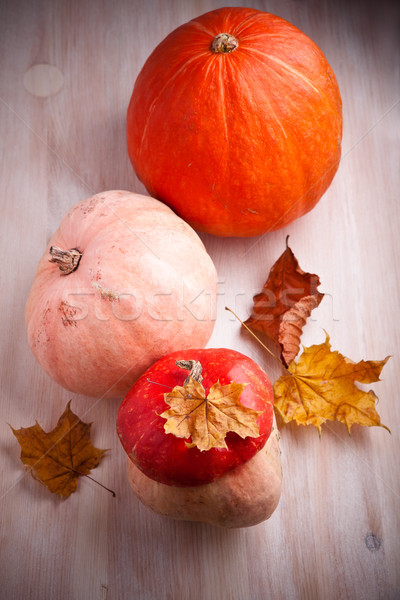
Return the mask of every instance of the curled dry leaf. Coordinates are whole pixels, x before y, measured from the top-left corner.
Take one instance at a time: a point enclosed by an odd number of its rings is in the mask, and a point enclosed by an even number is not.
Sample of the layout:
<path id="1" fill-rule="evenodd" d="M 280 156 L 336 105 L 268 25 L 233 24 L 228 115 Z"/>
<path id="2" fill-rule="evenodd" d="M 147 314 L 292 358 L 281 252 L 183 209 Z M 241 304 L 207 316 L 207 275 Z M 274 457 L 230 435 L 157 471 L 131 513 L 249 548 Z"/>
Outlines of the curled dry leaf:
<path id="1" fill-rule="evenodd" d="M 250 318 L 242 324 L 258 341 L 265 349 L 287 368 L 286 373 L 274 383 L 274 408 L 285 424 L 293 420 L 299 425 L 314 425 L 321 434 L 321 425 L 328 420 L 336 420 L 345 424 L 349 432 L 353 424 L 368 426 L 378 425 L 388 428 L 381 424 L 375 405 L 377 398 L 373 391 L 363 392 L 354 382 L 369 383 L 378 381 L 382 369 L 389 357 L 379 361 L 362 361 L 355 363 L 338 352 L 331 350 L 328 334 L 324 344 L 312 346 L 304 349 L 297 363 L 293 362 L 299 351 L 302 329 L 311 312 L 322 300 L 323 294 L 317 291 L 320 281 L 318 275 L 302 272 L 294 255 L 286 242 L 286 250 L 272 267 L 268 279 L 261 292 L 254 297 L 254 306 Z M 254 331 L 264 334 L 280 346 L 281 350 L 280 360 L 262 341 Z"/>
<path id="2" fill-rule="evenodd" d="M 33 477 L 46 486 L 50 491 L 66 498 L 77 489 L 78 476 L 83 475 L 88 475 L 92 469 L 98 466 L 106 450 L 95 448 L 92 444 L 90 438 L 91 425 L 82 421 L 72 412 L 69 401 L 54 430 L 46 433 L 38 423 L 30 427 L 17 429 L 11 428 L 21 447 L 21 460 L 28 468 Z"/>
<path id="3" fill-rule="evenodd" d="M 255 437 L 259 436 L 259 429 L 256 422 L 261 412 L 245 407 L 240 401 L 240 396 L 246 384 L 231 383 L 227 385 L 222 385 L 218 382 L 211 386 L 208 397 L 202 384 L 191 377 L 186 385 L 174 387 L 172 391 L 164 395 L 165 401 L 170 408 L 160 415 L 167 420 L 164 426 L 165 431 L 181 438 L 191 438 L 191 443 L 201 450 L 206 451 L 213 447 L 227 448 L 225 440 L 226 434 L 231 431 L 236 433 L 243 438 L 248 436 Z"/>
<path id="4" fill-rule="evenodd" d="M 300 339 L 304 325 L 312 310 L 318 306 L 324 295 L 316 290 L 321 282 L 317 275 L 304 272 L 299 266 L 298 262 L 286 240 L 286 249 L 272 267 L 269 276 L 260 293 L 254 296 L 254 305 L 251 315 L 245 324 L 254 331 L 260 332 L 270 338 L 280 346 L 282 363 L 289 365 L 298 353 L 300 345 Z"/>
<path id="5" fill-rule="evenodd" d="M 299 425 L 314 425 L 321 434 L 321 425 L 327 420 L 343 422 L 349 431 L 354 423 L 367 426 L 383 426 L 375 407 L 376 396 L 372 390 L 365 392 L 356 386 L 355 382 L 366 384 L 379 381 L 380 374 L 389 357 L 379 361 L 361 361 L 356 363 L 345 357 L 336 351 L 332 351 L 328 334 L 324 343 L 305 348 L 297 363 L 292 362 L 289 367 L 289 373 L 280 377 L 274 385 L 275 408 L 286 424 L 293 420 Z"/>

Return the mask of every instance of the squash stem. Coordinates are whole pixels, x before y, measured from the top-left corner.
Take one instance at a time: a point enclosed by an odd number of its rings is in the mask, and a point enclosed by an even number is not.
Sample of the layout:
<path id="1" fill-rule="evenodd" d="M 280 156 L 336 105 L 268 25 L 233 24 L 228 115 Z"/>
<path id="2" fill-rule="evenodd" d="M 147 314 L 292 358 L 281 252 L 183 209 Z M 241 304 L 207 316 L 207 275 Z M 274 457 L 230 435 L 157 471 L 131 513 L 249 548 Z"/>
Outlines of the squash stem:
<path id="1" fill-rule="evenodd" d="M 80 251 L 75 248 L 66 251 L 61 249 L 56 246 L 51 246 L 49 250 L 51 257 L 49 261 L 57 264 L 59 268 L 61 275 L 67 275 L 71 273 L 76 270 L 79 264 L 82 254 Z"/>
<path id="2" fill-rule="evenodd" d="M 211 46 L 211 51 L 218 54 L 224 54 L 229 53 L 235 50 L 239 45 L 237 38 L 230 34 L 226 33 L 221 33 L 216 36 L 213 40 Z"/>
<path id="3" fill-rule="evenodd" d="M 187 385 L 192 378 L 199 383 L 201 383 L 203 379 L 202 374 L 202 366 L 199 361 L 191 360 L 179 360 L 175 362 L 178 367 L 191 371 L 186 378 L 183 385 Z"/>

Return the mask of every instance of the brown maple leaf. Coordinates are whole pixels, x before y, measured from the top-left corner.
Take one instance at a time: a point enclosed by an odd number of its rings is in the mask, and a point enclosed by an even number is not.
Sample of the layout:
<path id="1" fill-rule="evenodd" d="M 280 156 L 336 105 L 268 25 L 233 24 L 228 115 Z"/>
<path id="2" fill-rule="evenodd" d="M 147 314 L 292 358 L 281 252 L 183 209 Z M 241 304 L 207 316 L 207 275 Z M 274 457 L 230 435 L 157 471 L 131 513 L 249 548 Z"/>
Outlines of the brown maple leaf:
<path id="1" fill-rule="evenodd" d="M 246 384 L 233 383 L 226 385 L 222 385 L 218 382 L 211 387 L 207 397 L 205 391 L 201 383 L 190 378 L 187 384 L 174 387 L 172 391 L 164 395 L 165 401 L 170 408 L 160 415 L 167 420 L 164 426 L 165 431 L 181 438 L 191 438 L 191 444 L 196 446 L 203 452 L 213 447 L 227 448 L 225 437 L 228 432 L 232 431 L 244 438 L 248 436 L 256 438 L 259 434 L 259 429 L 256 421 L 261 412 L 245 407 L 240 401 L 240 396 Z"/>
<path id="2" fill-rule="evenodd" d="M 383 426 L 375 407 L 376 396 L 372 390 L 365 392 L 356 386 L 355 382 L 366 384 L 378 381 L 381 372 L 389 357 L 379 361 L 361 361 L 356 363 L 345 357 L 336 351 L 332 351 L 328 334 L 324 343 L 305 348 L 297 363 L 292 362 L 289 367 L 289 373 L 280 377 L 274 385 L 275 408 L 285 423 L 294 421 L 299 425 L 314 425 L 321 435 L 321 426 L 326 420 L 338 421 L 345 424 L 349 432 L 353 424 L 368 426 Z"/>
<path id="3" fill-rule="evenodd" d="M 272 267 L 269 276 L 260 293 L 253 297 L 254 304 L 251 315 L 245 323 L 250 329 L 264 334 L 280 346 L 282 362 L 288 366 L 298 353 L 300 345 L 300 339 L 304 325 L 312 310 L 318 306 L 324 295 L 316 290 L 320 283 L 318 275 L 306 273 L 300 268 L 297 260 L 289 246 L 286 238 L 286 249 Z"/>
<path id="4" fill-rule="evenodd" d="M 30 427 L 17 429 L 11 428 L 21 447 L 21 460 L 26 465 L 33 477 L 46 486 L 52 492 L 67 497 L 77 489 L 78 478 L 81 474 L 88 476 L 91 470 L 98 466 L 106 450 L 102 450 L 94 447 L 91 442 L 90 435 L 91 424 L 83 422 L 72 412 L 69 401 L 54 430 L 46 433 L 38 423 Z"/>

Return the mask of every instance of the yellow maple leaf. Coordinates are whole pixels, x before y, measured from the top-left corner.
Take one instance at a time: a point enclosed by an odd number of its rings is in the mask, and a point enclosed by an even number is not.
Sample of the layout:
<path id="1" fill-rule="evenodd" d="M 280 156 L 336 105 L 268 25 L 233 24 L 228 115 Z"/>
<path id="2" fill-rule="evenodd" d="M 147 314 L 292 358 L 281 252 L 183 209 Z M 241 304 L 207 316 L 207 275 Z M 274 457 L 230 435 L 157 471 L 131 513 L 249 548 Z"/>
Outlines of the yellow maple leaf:
<path id="1" fill-rule="evenodd" d="M 106 451 L 94 447 L 90 440 L 90 432 L 91 424 L 82 422 L 72 411 L 69 402 L 54 429 L 47 434 L 37 422 L 31 427 L 17 429 L 11 428 L 21 447 L 21 460 L 28 468 L 33 477 L 41 482 L 52 492 L 65 497 L 76 491 L 79 475 L 88 475 L 93 468 L 97 467 Z"/>
<path id="2" fill-rule="evenodd" d="M 232 431 L 244 438 L 248 436 L 256 438 L 259 434 L 259 429 L 256 421 L 261 412 L 244 406 L 240 401 L 240 396 L 246 384 L 233 383 L 226 385 L 222 385 L 218 382 L 211 387 L 207 397 L 202 384 L 190 378 L 186 385 L 174 387 L 172 391 L 164 395 L 165 401 L 170 408 L 160 415 L 167 420 L 164 426 L 165 431 L 181 438 L 191 438 L 192 445 L 196 446 L 203 452 L 213 447 L 227 448 L 225 437 L 228 432 Z"/>
<path id="3" fill-rule="evenodd" d="M 376 395 L 372 390 L 365 392 L 355 385 L 355 381 L 363 384 L 379 381 L 380 374 L 389 357 L 379 361 L 361 361 L 356 363 L 345 357 L 336 351 L 332 351 L 328 334 L 324 343 L 305 348 L 297 363 L 293 362 L 288 366 L 289 374 L 281 376 L 274 384 L 275 407 L 285 423 L 294 421 L 299 425 L 314 425 L 321 435 L 321 425 L 328 420 L 343 422 L 350 433 L 351 426 L 356 423 L 365 426 L 383 426 L 375 407 Z"/>

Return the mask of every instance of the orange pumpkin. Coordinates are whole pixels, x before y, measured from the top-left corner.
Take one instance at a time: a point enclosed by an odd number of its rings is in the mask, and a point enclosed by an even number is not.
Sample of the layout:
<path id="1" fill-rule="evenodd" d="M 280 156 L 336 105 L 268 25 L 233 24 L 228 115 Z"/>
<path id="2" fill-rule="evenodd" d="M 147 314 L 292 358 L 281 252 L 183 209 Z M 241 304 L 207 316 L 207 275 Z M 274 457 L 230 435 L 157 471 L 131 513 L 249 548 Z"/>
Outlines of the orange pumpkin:
<path id="1" fill-rule="evenodd" d="M 164 204 L 152 198 L 123 191 L 110 191 L 88 198 L 71 209 L 52 238 L 39 264 L 26 305 L 26 322 L 29 344 L 38 361 L 49 375 L 62 386 L 74 392 L 97 397 L 123 397 L 142 372 L 162 356 L 197 345 L 205 346 L 212 332 L 215 319 L 217 274 L 214 265 L 197 234 Z"/>
<path id="2" fill-rule="evenodd" d="M 165 202 L 196 229 L 222 236 L 252 236 L 283 227 L 313 208 L 330 184 L 339 164 L 342 132 L 341 98 L 334 74 L 322 52 L 305 34 L 282 18 L 250 8 L 222 8 L 205 14 L 176 29 L 159 44 L 147 60 L 136 81 L 127 114 L 127 139 L 129 155 L 137 174 L 151 195 Z"/>

